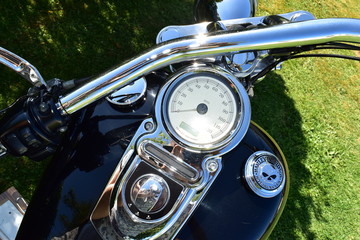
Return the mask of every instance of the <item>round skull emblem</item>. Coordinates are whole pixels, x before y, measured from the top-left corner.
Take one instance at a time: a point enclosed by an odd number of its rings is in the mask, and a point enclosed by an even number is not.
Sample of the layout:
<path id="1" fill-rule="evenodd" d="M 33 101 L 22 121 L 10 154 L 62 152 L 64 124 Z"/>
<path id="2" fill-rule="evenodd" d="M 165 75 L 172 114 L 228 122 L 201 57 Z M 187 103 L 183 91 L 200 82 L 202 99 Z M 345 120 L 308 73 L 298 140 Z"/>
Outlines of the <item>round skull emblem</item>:
<path id="1" fill-rule="evenodd" d="M 282 164 L 276 156 L 271 153 L 264 151 L 259 151 L 250 156 L 246 163 L 245 170 L 245 178 L 249 186 L 257 195 L 268 198 L 269 197 L 273 197 L 280 193 L 283 188 L 285 184 L 285 173 Z"/>

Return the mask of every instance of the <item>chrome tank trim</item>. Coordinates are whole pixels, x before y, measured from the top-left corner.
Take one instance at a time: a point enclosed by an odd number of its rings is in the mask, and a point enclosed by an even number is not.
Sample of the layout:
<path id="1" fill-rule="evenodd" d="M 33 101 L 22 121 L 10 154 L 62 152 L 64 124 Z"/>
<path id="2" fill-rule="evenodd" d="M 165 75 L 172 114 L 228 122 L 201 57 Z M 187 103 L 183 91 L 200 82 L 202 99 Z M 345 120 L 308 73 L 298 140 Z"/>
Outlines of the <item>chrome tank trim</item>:
<path id="1" fill-rule="evenodd" d="M 169 169 L 169 174 L 176 179 L 186 179 L 190 183 L 194 183 L 198 181 L 200 177 L 199 172 L 195 168 L 188 164 L 180 158 L 169 152 L 164 149 L 161 145 L 154 142 L 148 140 L 144 140 L 140 145 L 140 149 L 142 157 L 150 163 L 155 160 L 157 165 L 163 165 L 162 169 L 165 170 L 168 165 Z"/>
<path id="2" fill-rule="evenodd" d="M 201 183 L 195 186 L 189 187 L 184 186 L 174 205 L 168 213 L 161 218 L 155 219 L 140 218 L 130 210 L 125 199 L 125 191 L 127 183 L 139 165 L 144 162 L 139 155 L 136 155 L 135 146 L 141 136 L 146 133 L 146 124 L 149 123 L 155 124 L 152 119 L 146 119 L 141 125 L 128 147 L 109 181 L 108 185 L 104 190 L 103 194 L 90 217 L 91 221 L 95 228 L 103 239 L 112 239 L 116 240 L 131 239 L 171 239 L 180 231 L 182 227 L 201 201 L 220 172 L 222 168 L 222 158 L 217 156 L 205 157 L 200 167 L 205 170 L 201 179 Z M 142 233 L 146 234 L 138 238 L 133 236 L 118 235 L 120 229 L 128 233 L 137 235 Z M 110 204 L 106 207 L 108 214 L 104 215 L 98 213 L 97 210 L 104 211 L 103 203 Z M 121 219 L 121 226 L 116 225 L 120 216 L 116 211 L 120 211 L 125 218 Z M 209 165 L 216 163 L 217 169 L 208 168 Z M 147 231 L 156 227 L 158 231 Z M 112 197 L 109 196 L 109 188 L 111 192 Z M 132 162 L 128 168 L 127 166 L 131 160 Z M 162 172 L 158 169 L 160 175 Z"/>
<path id="3" fill-rule="evenodd" d="M 239 52 L 275 49 L 327 43 L 330 42 L 355 42 L 360 43 L 360 20 L 356 19 L 320 19 L 315 20 L 285 24 L 241 32 L 223 31 L 208 35 L 199 35 L 192 38 L 182 38 L 176 41 L 166 42 L 131 60 L 122 65 L 100 75 L 78 89 L 61 98 L 57 104 L 58 108 L 63 115 L 71 114 L 104 97 L 110 94 L 116 90 L 153 71 L 180 62 L 199 59 L 221 55 L 231 52 Z"/>
<path id="4" fill-rule="evenodd" d="M 227 71 L 219 68 L 204 65 L 188 67 L 173 75 L 160 90 L 155 105 L 155 113 L 154 118 L 145 120 L 140 126 L 127 148 L 102 195 L 91 217 L 92 222 L 99 233 L 105 239 L 173 239 L 200 203 L 222 169 L 222 156 L 230 151 L 240 143 L 247 131 L 250 124 L 250 103 L 246 92 L 241 83 L 234 78 L 227 79 L 241 99 L 242 116 L 238 120 L 232 136 L 221 144 L 208 149 L 195 149 L 188 145 L 184 145 L 168 131 L 162 109 L 167 100 L 165 97 L 172 85 L 177 83 L 182 73 L 207 72 L 230 75 Z M 134 187 L 138 180 L 149 176 L 158 177 L 166 182 L 169 187 L 169 193 L 162 193 L 170 196 L 165 206 L 160 206 L 161 210 L 152 212 L 152 203 L 149 204 L 145 201 L 136 202 L 137 197 L 131 199 L 131 193 L 138 191 Z M 151 148 L 145 148 L 147 144 L 157 147 L 156 151 Z M 150 130 L 146 130 L 149 123 L 153 126 Z M 159 198 L 155 197 L 152 201 L 156 204 Z M 157 155 L 166 155 L 165 159 Z M 106 203 L 106 210 L 104 214 L 104 203 Z M 111 195 L 109 198 L 109 189 L 111 189 Z"/>

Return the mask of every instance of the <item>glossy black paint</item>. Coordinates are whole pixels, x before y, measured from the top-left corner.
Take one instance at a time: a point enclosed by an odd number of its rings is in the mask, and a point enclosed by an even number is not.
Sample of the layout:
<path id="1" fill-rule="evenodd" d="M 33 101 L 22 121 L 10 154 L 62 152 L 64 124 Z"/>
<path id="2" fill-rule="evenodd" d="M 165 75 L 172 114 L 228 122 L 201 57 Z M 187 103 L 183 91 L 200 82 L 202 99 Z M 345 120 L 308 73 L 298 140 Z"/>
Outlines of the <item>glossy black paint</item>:
<path id="1" fill-rule="evenodd" d="M 148 89 L 145 102 L 135 108 L 120 108 L 112 106 L 105 100 L 100 101 L 74 116 L 68 131 L 69 135 L 64 138 L 60 148 L 49 165 L 29 205 L 16 239 L 49 239 L 68 235 L 77 235 L 78 231 L 84 229 L 80 226 L 86 225 L 88 219 L 112 173 L 132 137 L 142 120 L 150 114 L 153 108 L 156 95 L 163 78 L 154 74 L 148 77 Z"/>
<path id="2" fill-rule="evenodd" d="M 265 199 L 254 194 L 247 186 L 243 177 L 244 167 L 246 161 L 249 156 L 256 151 L 265 150 L 273 153 L 283 162 L 286 169 L 286 178 L 289 179 L 287 165 L 279 149 L 273 141 L 263 131 L 255 125 L 251 124 L 250 128 L 243 140 L 236 148 L 229 153 L 223 156 L 224 167 L 205 198 L 192 216 L 182 229 L 175 239 L 178 240 L 193 240 L 244 239 L 259 239 L 268 237 L 275 225 L 284 207 L 288 193 L 289 182 L 288 180 L 282 193 L 273 198 Z"/>
<path id="3" fill-rule="evenodd" d="M 197 209 L 175 238 L 175 240 L 207 240 L 230 239 L 266 239 L 270 234 L 280 216 L 285 204 L 288 195 L 289 187 L 289 178 L 287 164 L 279 148 L 273 140 L 260 128 L 254 123 L 252 123 L 247 134 L 241 143 L 232 151 L 224 156 L 224 166 L 221 172 L 205 198 Z M 287 182 L 283 191 L 277 197 L 266 199 L 262 198 L 254 194 L 247 186 L 243 178 L 243 174 L 245 162 L 250 155 L 256 151 L 265 150 L 273 153 L 282 161 L 286 171 Z M 77 239 L 82 240 L 88 239 L 93 240 L 102 239 L 94 233 L 94 229 L 87 227 L 83 227 Z"/>
<path id="4" fill-rule="evenodd" d="M 68 132 L 72 134 L 67 136 L 48 168 L 28 208 L 18 233 L 17 240 L 30 239 L 100 239 L 95 230 L 89 222 L 89 217 L 116 166 L 133 135 L 141 122 L 152 113 L 156 94 L 162 77 L 152 75 L 148 80 L 147 100 L 137 108 L 119 109 L 109 104 L 106 100 L 102 100 L 74 116 Z M 224 166 L 222 171 L 204 200 L 180 232 L 176 239 L 182 240 L 189 239 L 257 239 L 269 234 L 282 210 L 287 194 L 288 184 L 282 194 L 270 199 L 260 198 L 249 190 L 243 179 L 243 169 L 246 159 L 254 152 L 260 150 L 270 151 L 283 160 L 282 156 L 276 145 L 262 130 L 252 124 L 243 141 L 232 151 L 224 156 Z"/>

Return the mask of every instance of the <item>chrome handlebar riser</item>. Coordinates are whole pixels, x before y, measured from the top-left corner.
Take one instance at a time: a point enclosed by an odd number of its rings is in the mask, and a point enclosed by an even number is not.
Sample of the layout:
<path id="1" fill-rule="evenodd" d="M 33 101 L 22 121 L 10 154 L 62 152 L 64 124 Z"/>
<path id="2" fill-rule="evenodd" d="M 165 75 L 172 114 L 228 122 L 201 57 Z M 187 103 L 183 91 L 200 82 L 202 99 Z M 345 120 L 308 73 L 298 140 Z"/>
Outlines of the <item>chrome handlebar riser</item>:
<path id="1" fill-rule="evenodd" d="M 165 27 L 161 29 L 157 36 L 156 41 L 157 44 L 167 41 L 187 36 L 202 34 L 206 34 L 209 33 L 208 25 L 212 23 L 206 22 L 201 22 L 203 23 L 198 23 L 190 25 L 173 25 Z M 240 25 L 246 24 L 257 25 L 262 24 L 266 16 L 260 17 L 252 17 L 218 21 L 218 23 L 226 29 L 233 29 Z M 313 20 L 317 19 L 309 12 L 305 11 L 296 11 L 292 12 L 278 15 L 279 16 L 288 19 L 289 22 L 296 22 Z"/>
<path id="2" fill-rule="evenodd" d="M 349 42 L 360 43 L 360 19 L 320 19 L 301 22 L 290 23 L 263 28 L 237 32 L 223 31 L 207 35 L 199 35 L 191 37 L 177 39 L 173 41 L 163 43 L 143 54 L 93 79 L 88 83 L 65 96 L 60 98 L 57 106 L 63 115 L 71 114 L 100 99 L 110 94 L 116 90 L 155 70 L 180 62 L 218 56 L 226 53 L 243 52 L 287 48 L 310 45 L 323 44 L 331 42 Z"/>

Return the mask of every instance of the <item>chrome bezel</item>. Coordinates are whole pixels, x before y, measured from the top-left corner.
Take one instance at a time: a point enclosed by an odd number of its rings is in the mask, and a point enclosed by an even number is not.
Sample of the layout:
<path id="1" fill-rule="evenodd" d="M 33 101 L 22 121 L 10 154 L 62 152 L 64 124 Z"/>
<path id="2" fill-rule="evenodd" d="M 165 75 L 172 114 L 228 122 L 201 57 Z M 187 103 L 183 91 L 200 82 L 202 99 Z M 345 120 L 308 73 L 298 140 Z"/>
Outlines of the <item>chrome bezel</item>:
<path id="1" fill-rule="evenodd" d="M 177 140 L 177 142 L 187 148 L 204 151 L 213 151 L 227 145 L 233 138 L 239 134 L 243 137 L 247 131 L 250 121 L 250 104 L 247 93 L 243 86 L 238 79 L 224 69 L 214 66 L 210 67 L 202 65 L 204 66 L 196 66 L 188 67 L 178 72 L 170 78 L 169 85 L 166 89 L 161 102 L 162 109 L 161 114 L 164 126 L 170 136 Z M 232 93 L 236 101 L 237 113 L 231 128 L 224 137 L 211 143 L 205 144 L 198 144 L 185 139 L 177 133 L 170 122 L 168 112 L 169 100 L 172 94 L 180 84 L 197 75 L 213 75 L 215 79 L 224 83 L 228 88 L 233 90 Z"/>
<path id="2" fill-rule="evenodd" d="M 258 151 L 254 153 L 247 159 L 247 160 L 244 171 L 245 180 L 252 191 L 257 195 L 264 198 L 271 198 L 277 196 L 283 189 L 285 185 L 286 179 L 286 175 L 284 166 L 280 160 L 273 154 L 269 152 L 265 151 Z M 266 189 L 259 184 L 255 177 L 254 170 L 254 166 L 256 163 L 257 159 L 264 156 L 267 156 L 273 158 L 274 158 L 281 168 L 281 173 L 283 177 L 279 186 L 272 190 Z"/>
<path id="3" fill-rule="evenodd" d="M 126 157 L 119 162 L 119 174 L 113 173 L 116 180 L 113 188 L 117 190 L 112 193 L 113 198 L 110 203 L 110 215 L 98 220 L 94 219 L 93 223 L 102 236 L 109 234 L 133 236 L 132 230 L 139 234 L 146 234 L 147 238 L 155 239 L 157 238 L 166 239 L 170 239 L 175 236 L 205 196 L 210 187 L 222 169 L 222 160 L 221 156 L 230 151 L 238 145 L 245 135 L 250 124 L 250 103 L 246 91 L 236 77 L 219 67 L 202 65 L 198 65 L 194 66 L 190 66 L 174 74 L 164 86 L 160 90 L 155 105 L 155 114 L 153 119 L 148 119 L 143 122 L 126 150 L 130 155 L 134 155 L 134 160 L 126 154 L 123 155 Z M 169 88 L 176 80 L 180 76 L 184 74 L 199 71 L 205 71 L 213 73 L 219 73 L 231 80 L 227 80 L 236 89 L 242 104 L 239 109 L 242 113 L 237 120 L 237 124 L 230 136 L 228 142 L 223 141 L 222 144 L 209 149 L 202 148 L 198 149 L 184 144 L 173 136 L 165 126 L 163 111 L 164 97 Z M 156 219 L 147 219 L 138 217 L 125 206 L 121 205 L 126 202 L 124 199 L 124 192 L 132 172 L 136 170 L 141 161 L 146 163 L 162 174 L 183 186 L 184 189 L 169 213 Z M 198 174 L 195 180 L 186 178 L 177 172 L 173 167 L 166 164 L 159 164 L 159 161 L 143 149 L 144 143 L 147 141 L 174 149 L 175 146 L 180 148 L 187 154 L 187 158 L 195 160 L 191 165 Z M 118 228 L 117 217 L 119 211 L 124 212 L 124 218 L 121 229 Z M 179 164 L 191 164 L 180 156 L 174 153 L 174 156 L 179 157 L 185 162 L 179 162 Z M 148 232 L 150 228 L 158 228 L 158 232 Z M 101 226 L 108 226 L 107 230 L 104 233 Z M 131 159 L 132 163 L 128 167 L 124 168 Z M 145 127 L 149 124 L 155 127 L 150 128 Z M 132 228 L 135 223 L 137 228 Z M 209 167 L 212 163 L 215 167 Z M 102 196 L 106 197 L 105 191 Z"/>

